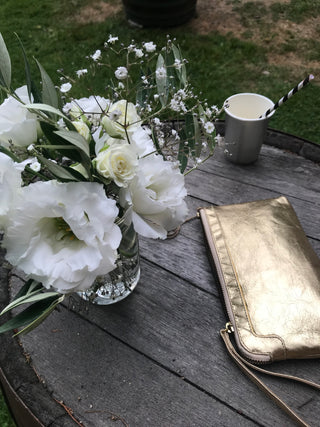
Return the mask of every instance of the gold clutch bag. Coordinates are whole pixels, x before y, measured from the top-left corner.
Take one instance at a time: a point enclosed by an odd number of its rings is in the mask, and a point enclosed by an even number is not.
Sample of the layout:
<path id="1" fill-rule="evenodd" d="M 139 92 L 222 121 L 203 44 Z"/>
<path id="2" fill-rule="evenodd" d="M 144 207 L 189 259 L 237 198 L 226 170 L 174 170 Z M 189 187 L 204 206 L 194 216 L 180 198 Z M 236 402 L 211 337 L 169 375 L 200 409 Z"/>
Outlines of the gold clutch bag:
<path id="1" fill-rule="evenodd" d="M 239 366 L 284 409 L 302 425 L 307 425 L 247 368 L 300 381 L 320 389 L 318 384 L 298 378 L 266 371 L 255 365 L 288 359 L 313 358 L 320 357 L 320 261 L 309 242 L 291 205 L 284 196 L 274 199 L 264 200 L 234 205 L 204 208 L 198 209 L 209 249 L 210 259 L 213 263 L 219 279 L 229 321 L 221 333 L 230 354 Z M 234 336 L 238 354 L 229 337 L 231 332 Z"/>

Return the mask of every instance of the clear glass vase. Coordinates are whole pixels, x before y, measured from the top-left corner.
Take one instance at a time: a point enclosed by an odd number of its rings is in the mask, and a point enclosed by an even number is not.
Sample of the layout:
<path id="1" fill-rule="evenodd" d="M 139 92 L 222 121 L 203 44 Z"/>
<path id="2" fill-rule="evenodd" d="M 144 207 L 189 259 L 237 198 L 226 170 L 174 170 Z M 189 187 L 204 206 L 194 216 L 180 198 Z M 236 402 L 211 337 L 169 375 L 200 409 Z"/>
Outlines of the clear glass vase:
<path id="1" fill-rule="evenodd" d="M 140 266 L 139 249 L 138 236 L 134 229 L 131 219 L 131 215 L 125 214 L 117 223 L 122 231 L 122 239 L 118 251 L 118 256 L 115 269 L 105 275 L 98 276 L 92 285 L 88 290 L 77 293 L 83 299 L 95 304 L 102 305 L 106 305 L 115 303 L 125 298 L 130 295 L 138 283 L 140 276 Z"/>

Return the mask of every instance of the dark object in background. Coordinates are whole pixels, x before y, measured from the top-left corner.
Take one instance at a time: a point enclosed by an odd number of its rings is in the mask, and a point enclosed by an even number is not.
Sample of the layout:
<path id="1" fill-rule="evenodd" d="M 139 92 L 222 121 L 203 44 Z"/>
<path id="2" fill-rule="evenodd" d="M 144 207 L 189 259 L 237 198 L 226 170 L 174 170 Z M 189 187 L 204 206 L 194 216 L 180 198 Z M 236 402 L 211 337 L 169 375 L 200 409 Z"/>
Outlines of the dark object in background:
<path id="1" fill-rule="evenodd" d="M 147 27 L 164 27 L 177 26 L 183 24 L 192 18 L 195 14 L 197 0 L 123 0 L 123 4 L 126 12 L 127 19 L 138 26 Z"/>

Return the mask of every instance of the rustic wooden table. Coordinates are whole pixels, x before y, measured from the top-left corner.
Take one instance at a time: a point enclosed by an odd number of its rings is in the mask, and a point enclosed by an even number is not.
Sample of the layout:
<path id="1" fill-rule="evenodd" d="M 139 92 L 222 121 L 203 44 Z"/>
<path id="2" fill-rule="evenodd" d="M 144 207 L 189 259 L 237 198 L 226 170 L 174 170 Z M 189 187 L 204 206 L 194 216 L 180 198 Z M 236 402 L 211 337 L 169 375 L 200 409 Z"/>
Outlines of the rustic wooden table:
<path id="1" fill-rule="evenodd" d="M 71 299 L 50 317 L 37 329 L 19 340 L 12 339 L 10 334 L 0 335 L 0 361 L 2 382 L 16 416 L 19 426 L 74 426 L 81 423 L 86 427 L 123 426 L 197 426 L 290 426 L 294 423 L 242 373 L 228 356 L 218 332 L 225 325 L 225 317 L 218 290 L 208 262 L 200 221 L 196 219 L 184 225 L 176 239 L 161 241 L 140 239 L 141 257 L 141 280 L 133 294 L 114 306 L 89 306 L 77 297 Z M 187 177 L 190 215 L 194 215 L 198 206 L 229 204 L 286 195 L 290 200 L 316 252 L 320 255 L 320 147 L 291 136 L 269 130 L 267 141 L 256 164 L 247 166 L 239 166 L 227 162 L 219 149 L 209 161 Z M 265 377 L 266 383 L 313 426 L 319 425 L 320 413 L 319 393 L 305 386 Z M 320 381 L 320 360 L 278 362 L 269 368 Z M 2 262 L 0 301 L 2 306 L 8 302 L 8 268 Z"/>

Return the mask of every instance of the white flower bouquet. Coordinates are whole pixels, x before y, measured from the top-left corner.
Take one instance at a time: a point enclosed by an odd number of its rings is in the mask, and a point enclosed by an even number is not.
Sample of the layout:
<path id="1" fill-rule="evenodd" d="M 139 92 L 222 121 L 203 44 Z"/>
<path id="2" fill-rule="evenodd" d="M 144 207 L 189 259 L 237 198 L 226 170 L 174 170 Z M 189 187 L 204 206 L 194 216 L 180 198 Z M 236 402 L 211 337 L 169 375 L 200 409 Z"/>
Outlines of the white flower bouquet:
<path id="1" fill-rule="evenodd" d="M 125 212 L 130 212 L 134 228 L 141 236 L 163 239 L 186 219 L 187 212 L 184 176 L 213 154 L 215 139 L 214 119 L 218 113 L 216 106 L 210 107 L 194 94 L 186 76 L 186 61 L 182 58 L 180 50 L 170 39 L 161 50 L 152 42 L 125 46 L 119 42 L 117 37 L 109 36 L 102 51 L 98 50 L 86 58 L 88 67 L 76 71 L 73 79 L 62 74 L 60 87 L 56 87 L 42 66 L 37 62 L 41 79 L 41 92 L 30 74 L 30 66 L 22 45 L 27 84 L 15 90 L 11 88 L 11 60 L 4 41 L 0 34 L 0 89 L 6 97 L 0 107 L 0 229 L 6 260 L 25 274 L 27 281 L 3 313 L 25 303 L 29 306 L 0 327 L 0 332 L 22 327 L 19 333 L 33 330 L 69 293 L 88 290 L 96 278 L 115 269 L 118 250 L 122 237 L 119 221 Z M 92 90 L 84 97 L 71 96 L 80 83 L 97 81 L 99 72 L 103 77 L 106 87 L 100 96 Z"/>

